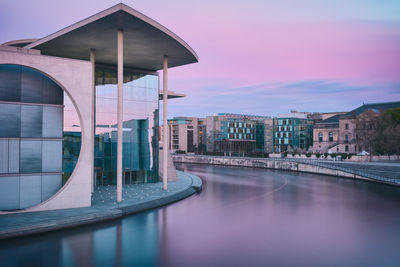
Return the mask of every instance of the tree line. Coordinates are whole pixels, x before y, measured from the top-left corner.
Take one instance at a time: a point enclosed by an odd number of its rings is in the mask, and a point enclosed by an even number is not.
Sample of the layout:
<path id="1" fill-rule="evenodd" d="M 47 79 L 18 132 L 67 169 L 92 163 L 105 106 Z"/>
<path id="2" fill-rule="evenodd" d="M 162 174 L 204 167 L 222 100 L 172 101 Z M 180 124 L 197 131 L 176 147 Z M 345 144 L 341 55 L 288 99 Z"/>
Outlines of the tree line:
<path id="1" fill-rule="evenodd" d="M 362 146 L 364 150 L 365 150 L 372 154 L 379 155 L 400 155 L 400 108 L 396 108 L 394 109 L 390 109 L 380 113 L 371 111 L 361 115 L 357 118 L 356 127 L 356 133 L 357 145 Z"/>

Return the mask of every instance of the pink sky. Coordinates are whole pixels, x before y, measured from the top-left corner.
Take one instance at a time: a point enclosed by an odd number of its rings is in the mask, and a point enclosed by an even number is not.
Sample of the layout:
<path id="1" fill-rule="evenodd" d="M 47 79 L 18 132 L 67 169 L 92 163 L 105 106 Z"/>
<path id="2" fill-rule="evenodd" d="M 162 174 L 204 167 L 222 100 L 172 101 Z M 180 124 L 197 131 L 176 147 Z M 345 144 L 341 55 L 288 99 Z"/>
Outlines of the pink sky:
<path id="1" fill-rule="evenodd" d="M 249 1 L 231 0 L 191 2 L 175 0 L 154 2 L 144 1 L 125 1 L 125 3 L 163 24 L 190 44 L 200 57 L 200 63 L 170 69 L 170 89 L 188 94 L 186 98 L 171 101 L 170 116 L 204 116 L 219 112 L 251 113 L 261 115 L 274 115 L 294 109 L 308 111 L 334 111 L 351 110 L 365 102 L 400 101 L 400 2 L 395 0 L 374 1 L 370 0 L 338 0 L 330 2 L 317 0 L 253 0 Z M 44 0 L 32 2 L 17 0 L 5 0 L 0 3 L 0 22 L 2 26 L 0 42 L 27 37 L 42 37 L 111 6 L 118 2 L 110 0 L 96 1 L 96 5 L 76 0 L 61 2 Z M 48 12 L 43 15 L 44 8 L 48 8 Z"/>

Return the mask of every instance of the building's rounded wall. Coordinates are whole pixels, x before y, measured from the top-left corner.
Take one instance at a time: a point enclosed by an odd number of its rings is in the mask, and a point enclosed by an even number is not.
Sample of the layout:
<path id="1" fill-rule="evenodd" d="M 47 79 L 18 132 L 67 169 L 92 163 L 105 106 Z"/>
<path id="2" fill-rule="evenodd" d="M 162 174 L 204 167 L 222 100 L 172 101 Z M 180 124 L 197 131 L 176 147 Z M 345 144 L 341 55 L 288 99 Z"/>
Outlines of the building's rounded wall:
<path id="1" fill-rule="evenodd" d="M 68 96 L 77 113 L 76 115 L 80 123 L 81 137 L 81 147 L 78 160 L 71 176 L 64 186 L 55 194 L 47 200 L 39 204 L 22 211 L 38 211 L 67 208 L 88 207 L 91 203 L 91 195 L 93 171 L 93 152 L 92 148 L 93 140 L 93 97 L 94 93 L 91 89 L 93 86 L 91 63 L 87 61 L 70 59 L 40 55 L 40 51 L 13 48 L 0 46 L 0 64 L 11 64 L 20 65 L 32 68 L 49 77 L 51 77 L 56 84 L 61 87 Z M 9 213 L 2 210 L 0 213 Z"/>
<path id="2" fill-rule="evenodd" d="M 0 133 L 0 210 L 12 210 L 25 209 L 42 203 L 58 192 L 70 175 L 76 163 L 80 148 L 80 141 L 76 152 L 73 156 L 73 152 L 70 135 L 64 133 L 63 126 L 64 93 L 61 87 L 49 77 L 32 68 L 13 64 L 0 64 L 0 122 L 2 126 Z"/>

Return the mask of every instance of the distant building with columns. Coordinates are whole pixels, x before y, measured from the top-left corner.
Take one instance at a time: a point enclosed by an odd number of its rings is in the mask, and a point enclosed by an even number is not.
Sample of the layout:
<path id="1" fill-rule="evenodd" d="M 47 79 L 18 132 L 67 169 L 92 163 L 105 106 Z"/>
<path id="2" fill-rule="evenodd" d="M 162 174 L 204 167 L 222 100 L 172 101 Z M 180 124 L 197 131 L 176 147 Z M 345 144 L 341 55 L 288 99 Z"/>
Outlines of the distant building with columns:
<path id="1" fill-rule="evenodd" d="M 315 123 L 313 131 L 313 152 L 318 152 L 347 153 L 354 154 L 359 153 L 365 150 L 369 152 L 370 148 L 365 146 L 361 135 L 366 135 L 371 134 L 371 132 L 373 125 L 371 125 L 371 129 L 364 124 L 368 124 L 368 118 L 377 116 L 386 110 L 400 107 L 400 102 L 387 102 L 385 103 L 376 103 L 364 104 L 361 106 L 348 112 L 342 112 L 319 122 Z M 365 133 L 362 134 L 356 132 L 361 130 Z"/>

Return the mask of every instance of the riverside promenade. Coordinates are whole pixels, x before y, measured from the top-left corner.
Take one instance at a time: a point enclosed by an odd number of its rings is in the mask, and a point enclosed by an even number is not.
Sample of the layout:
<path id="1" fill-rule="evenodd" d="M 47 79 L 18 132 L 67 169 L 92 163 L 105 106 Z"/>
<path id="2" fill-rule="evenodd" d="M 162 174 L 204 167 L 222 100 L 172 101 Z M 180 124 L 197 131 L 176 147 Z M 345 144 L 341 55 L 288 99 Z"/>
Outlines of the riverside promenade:
<path id="1" fill-rule="evenodd" d="M 191 174 L 178 171 L 178 181 L 168 182 L 168 190 L 162 190 L 162 182 L 157 183 L 126 185 L 123 186 L 123 201 L 119 203 L 116 200 L 116 186 L 108 186 L 96 187 L 92 197 L 92 206 L 85 208 L 78 208 L 47 211 L 4 214 L 0 215 L 0 239 L 3 239 L 28 235 L 58 230 L 110 220 L 122 218 L 123 216 L 163 206 L 183 199 L 201 190 L 202 186 L 202 182 L 200 178 Z"/>
<path id="2" fill-rule="evenodd" d="M 399 186 L 400 186 L 400 163 L 396 162 L 390 163 L 369 162 L 351 163 L 336 161 L 317 160 L 293 158 L 263 158 L 241 157 L 212 156 L 196 155 L 177 155 L 173 155 L 173 161 L 176 163 L 192 163 L 199 164 L 220 165 L 233 166 L 250 167 L 271 169 L 289 171 L 302 172 L 320 174 L 376 182 Z"/>

